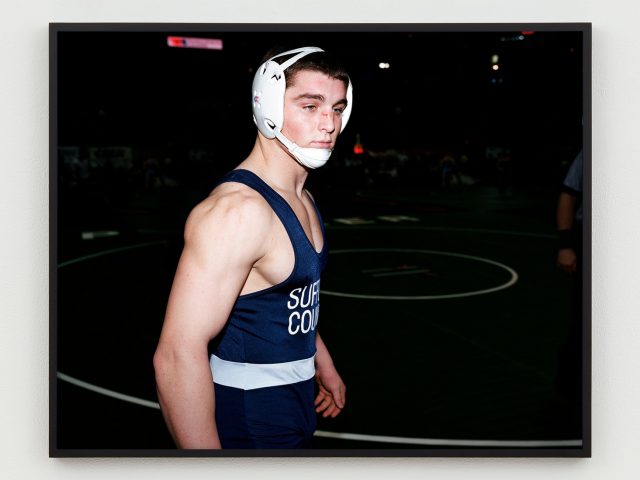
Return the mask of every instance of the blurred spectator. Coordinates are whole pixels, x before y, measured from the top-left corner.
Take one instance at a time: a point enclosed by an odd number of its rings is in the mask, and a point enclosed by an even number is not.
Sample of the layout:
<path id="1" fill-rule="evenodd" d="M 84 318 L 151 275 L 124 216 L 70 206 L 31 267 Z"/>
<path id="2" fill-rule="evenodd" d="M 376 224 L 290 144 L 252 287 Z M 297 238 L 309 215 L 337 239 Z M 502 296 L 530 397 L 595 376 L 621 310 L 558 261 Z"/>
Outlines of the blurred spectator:
<path id="1" fill-rule="evenodd" d="M 571 301 L 571 314 L 566 340 L 559 351 L 557 385 L 559 393 L 576 406 L 580 405 L 582 390 L 581 386 L 582 358 L 582 271 L 581 267 L 582 245 L 582 176 L 583 155 L 581 150 L 570 167 L 563 183 L 562 191 L 559 197 L 556 216 L 559 236 L 559 244 L 557 258 L 557 265 L 563 271 L 572 276 Z"/>
<path id="2" fill-rule="evenodd" d="M 564 180 L 557 208 L 557 226 L 560 240 L 557 261 L 558 267 L 568 273 L 575 273 L 578 269 L 578 260 L 581 247 L 582 202 L 582 173 L 583 155 L 581 151 L 572 163 Z"/>

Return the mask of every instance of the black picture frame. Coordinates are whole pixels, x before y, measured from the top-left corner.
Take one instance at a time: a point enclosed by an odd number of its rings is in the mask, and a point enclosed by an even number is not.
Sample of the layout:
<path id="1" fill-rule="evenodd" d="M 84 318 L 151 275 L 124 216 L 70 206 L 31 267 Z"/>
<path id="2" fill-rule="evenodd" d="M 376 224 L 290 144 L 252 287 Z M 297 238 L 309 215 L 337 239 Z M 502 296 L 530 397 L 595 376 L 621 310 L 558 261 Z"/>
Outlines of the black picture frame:
<path id="1" fill-rule="evenodd" d="M 425 24 L 258 24 L 51 23 L 50 28 L 50 314 L 49 453 L 50 457 L 295 457 L 306 456 L 355 457 L 591 457 L 591 23 Z M 571 54 L 580 74 L 567 80 L 552 70 L 561 66 L 561 57 L 549 58 L 549 81 L 539 83 L 542 89 L 561 84 L 560 91 L 569 91 L 567 81 L 579 92 L 570 98 L 571 107 L 559 105 L 544 118 L 554 125 L 543 131 L 555 140 L 537 139 L 549 151 L 560 145 L 564 150 L 542 167 L 557 166 L 562 156 L 565 171 L 576 148 L 583 153 L 581 260 L 579 291 L 580 314 L 579 371 L 581 384 L 577 424 L 582 436 L 563 446 L 561 441 L 547 446 L 538 437 L 514 442 L 428 445 L 376 444 L 351 438 L 352 446 L 295 451 L 207 451 L 127 446 L 103 447 L 61 441 L 71 414 L 78 414 L 76 432 L 79 439 L 97 411 L 72 409 L 61 400 L 61 388 L 83 388 L 76 378 L 60 371 L 61 358 L 71 344 L 84 344 L 80 352 L 91 355 L 113 354 L 101 349 L 100 338 L 70 337 L 64 323 L 76 285 L 91 285 L 99 269 L 83 273 L 71 283 L 63 276 L 77 259 L 95 257 L 100 250 L 124 251 L 132 245 L 111 242 L 113 234 L 98 225 L 117 211 L 138 216 L 130 201 L 112 190 L 130 184 L 135 168 L 139 189 L 148 171 L 141 167 L 141 158 L 168 158 L 191 142 L 196 143 L 222 125 L 243 125 L 220 131 L 214 144 L 228 143 L 219 150 L 229 159 L 210 158 L 210 148 L 193 153 L 188 168 L 199 168 L 197 175 L 217 175 L 237 164 L 256 130 L 251 122 L 241 120 L 251 113 L 247 101 L 209 91 L 199 72 L 154 70 L 159 86 L 153 86 L 153 76 L 145 77 L 136 68 L 149 68 L 170 54 L 168 65 L 188 66 L 212 60 L 205 73 L 212 80 L 255 64 L 268 47 L 277 44 L 295 47 L 316 42 L 341 56 L 348 69 L 350 61 L 372 61 L 379 55 L 404 60 L 405 83 L 396 77 L 379 89 L 379 76 L 358 71 L 352 125 L 378 121 L 376 114 L 385 116 L 363 141 L 379 152 L 388 147 L 383 136 L 401 142 L 421 134 L 420 128 L 392 129 L 386 103 L 397 101 L 396 113 L 401 119 L 404 109 L 424 109 L 424 115 L 434 115 L 419 104 L 429 99 L 438 115 L 449 121 L 454 118 L 435 97 L 471 96 L 450 90 L 465 73 L 463 66 L 453 76 L 457 82 L 426 80 L 427 88 L 439 89 L 441 96 L 425 90 L 415 95 L 413 81 L 427 70 L 450 69 L 483 51 L 479 46 L 502 41 L 507 59 L 517 65 L 516 54 L 542 62 L 549 51 L 576 48 Z M 141 56 L 141 49 L 169 36 L 220 38 L 236 41 L 226 58 L 235 60 L 232 68 L 221 70 L 206 50 L 169 47 Z M 486 95 L 494 79 L 497 89 L 503 80 L 508 99 L 552 95 L 552 91 L 532 94 L 533 80 L 525 82 L 526 88 L 491 75 L 489 58 L 480 58 L 474 68 L 485 68 L 486 85 L 476 87 L 476 95 Z M 159 264 L 176 258 L 175 242 L 169 246 L 157 229 L 132 247 L 150 244 L 165 249 Z M 97 179 L 74 163 L 82 157 L 111 170 Z M 514 128 L 502 120 L 500 140 L 490 139 L 487 127 L 470 143 L 500 143 Z M 460 122 L 456 128 L 469 132 L 485 118 L 479 115 Z M 338 154 L 346 159 L 351 143 L 361 143 L 352 130 Z M 172 236 L 189 210 L 172 211 Z M 113 237 L 133 236 L 131 222 L 115 221 L 122 227 Z M 514 151 L 529 143 L 524 132 L 512 143 Z M 440 142 L 458 145 L 463 135 L 455 132 Z M 439 45 L 432 61 L 423 49 L 424 44 Z M 427 118 L 425 125 L 446 136 L 446 129 Z M 568 139 L 562 144 L 561 119 L 575 121 L 565 129 Z M 107 290 L 102 296 L 105 303 L 118 304 L 120 300 Z M 137 104 L 137 113 L 129 118 L 125 113 L 128 102 Z M 544 147 L 523 159 L 530 162 L 543 157 Z M 162 110 L 157 105 L 166 106 L 168 124 L 156 121 Z M 541 113 L 522 112 L 534 118 L 523 121 L 530 129 Z M 96 205 L 101 206 L 96 222 L 86 221 Z M 138 279 L 133 262 L 123 276 Z M 246 70 L 237 91 L 251 79 L 252 71 Z M 217 108 L 224 118 L 209 122 L 208 117 Z M 409 38 L 416 40 L 415 50 L 397 51 L 410 43 Z M 458 60 L 449 58 L 452 53 L 465 51 L 469 55 Z M 98 386 L 85 392 L 114 391 L 111 387 Z M 548 185 L 539 172 L 531 182 Z M 114 71 L 120 69 L 129 80 L 120 81 Z M 130 179 L 118 177 L 121 165 Z M 321 190 L 319 204 L 331 195 Z M 153 124 L 156 131 L 142 127 L 145 121 Z M 438 150 L 442 146 L 435 142 L 426 149 Z M 156 315 L 162 310 L 161 305 L 149 309 Z M 205 195 L 208 182 L 197 185 Z M 358 97 L 358 89 L 374 99 Z M 192 92 L 199 89 L 202 105 Z M 561 180 L 559 169 L 549 172 Z M 535 102 L 524 102 L 534 112 Z M 164 73 L 173 83 L 159 79 Z M 566 38 L 580 38 L 577 45 Z M 121 150 L 104 152 L 115 145 Z M 154 263 L 142 265 L 153 271 Z M 197 119 L 190 123 L 185 114 Z M 123 301 L 122 310 L 131 307 Z M 410 122 L 417 117 L 406 114 Z M 120 431 L 126 439 L 130 432 Z"/>

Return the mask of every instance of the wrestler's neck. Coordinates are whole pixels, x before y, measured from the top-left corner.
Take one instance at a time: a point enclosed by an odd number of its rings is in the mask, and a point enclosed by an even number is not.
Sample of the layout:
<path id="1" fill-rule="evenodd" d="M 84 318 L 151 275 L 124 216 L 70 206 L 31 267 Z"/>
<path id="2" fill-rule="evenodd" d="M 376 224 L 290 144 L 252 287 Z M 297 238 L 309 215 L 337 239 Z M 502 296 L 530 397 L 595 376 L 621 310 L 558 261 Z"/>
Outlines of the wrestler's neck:
<path id="1" fill-rule="evenodd" d="M 238 167 L 250 170 L 256 174 L 269 185 L 276 190 L 301 197 L 308 174 L 308 170 L 292 157 L 285 148 L 278 140 L 274 139 L 269 140 L 259 134 L 254 147 L 249 155 Z"/>

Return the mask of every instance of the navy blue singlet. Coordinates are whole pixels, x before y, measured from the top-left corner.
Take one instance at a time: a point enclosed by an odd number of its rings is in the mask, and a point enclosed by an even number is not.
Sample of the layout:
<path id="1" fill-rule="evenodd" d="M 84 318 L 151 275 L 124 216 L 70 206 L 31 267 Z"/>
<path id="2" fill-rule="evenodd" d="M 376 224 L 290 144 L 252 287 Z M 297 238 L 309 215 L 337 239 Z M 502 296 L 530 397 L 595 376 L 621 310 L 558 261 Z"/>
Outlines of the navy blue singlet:
<path id="1" fill-rule="evenodd" d="M 326 264 L 328 254 L 325 240 L 321 253 L 316 252 L 289 204 L 276 192 L 255 174 L 247 170 L 234 170 L 225 175 L 219 183 L 240 182 L 261 193 L 282 222 L 291 241 L 295 255 L 293 271 L 285 281 L 266 289 L 239 297 L 222 332 L 209 346 L 212 375 L 215 387 L 216 423 L 223 448 L 309 448 L 316 425 L 316 415 L 314 410 L 315 376 L 314 358 L 316 350 L 315 337 L 319 313 L 320 275 Z M 324 225 L 316 207 L 316 213 L 321 226 L 324 240 Z"/>

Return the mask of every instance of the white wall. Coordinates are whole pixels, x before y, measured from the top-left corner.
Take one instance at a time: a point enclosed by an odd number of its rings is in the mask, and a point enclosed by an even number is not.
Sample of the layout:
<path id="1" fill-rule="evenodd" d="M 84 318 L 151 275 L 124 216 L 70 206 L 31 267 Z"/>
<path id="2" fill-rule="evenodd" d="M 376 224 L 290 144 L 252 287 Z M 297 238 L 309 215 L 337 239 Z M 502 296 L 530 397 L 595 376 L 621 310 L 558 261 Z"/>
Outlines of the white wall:
<path id="1" fill-rule="evenodd" d="M 331 0 L 226 0 L 139 1 L 135 0 L 18 0 L 1 2 L 0 11 L 0 217 L 3 228 L 0 234 L 0 477 L 10 479 L 34 478 L 86 479 L 119 478 L 187 479 L 234 478 L 389 478 L 563 479 L 636 478 L 640 443 L 640 291 L 636 288 L 640 258 L 638 251 L 640 191 L 640 123 L 636 115 L 640 108 L 640 41 L 638 37 L 639 14 L 631 12 L 632 2 L 625 0 L 540 0 L 525 2 L 514 0 L 449 0 L 445 2 L 398 0 L 357 1 Z M 282 459 L 48 459 L 48 83 L 48 22 L 137 22 L 593 22 L 594 90 L 593 251 L 593 355 L 593 459 Z"/>

